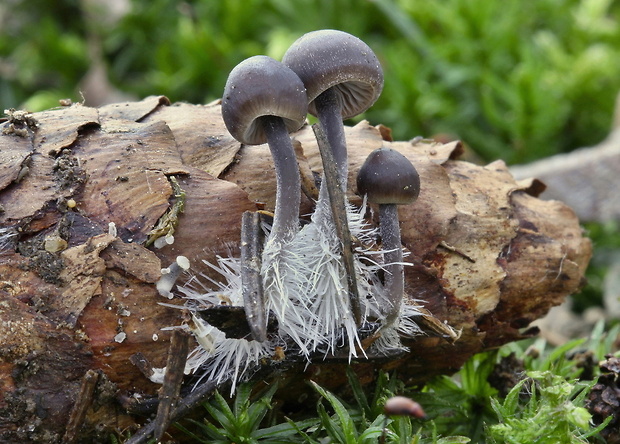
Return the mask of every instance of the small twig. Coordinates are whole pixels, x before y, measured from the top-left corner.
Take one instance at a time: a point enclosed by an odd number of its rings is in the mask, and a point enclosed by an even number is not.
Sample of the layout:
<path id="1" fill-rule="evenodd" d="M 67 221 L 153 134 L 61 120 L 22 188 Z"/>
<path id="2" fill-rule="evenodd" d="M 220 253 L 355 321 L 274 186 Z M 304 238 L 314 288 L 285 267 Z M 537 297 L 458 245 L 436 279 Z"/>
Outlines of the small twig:
<path id="1" fill-rule="evenodd" d="M 471 257 L 465 253 L 448 244 L 444 241 L 439 242 L 439 246 L 460 256 L 472 263 L 476 263 L 476 260 Z"/>
<path id="2" fill-rule="evenodd" d="M 186 200 L 186 193 L 179 184 L 175 176 L 169 176 L 169 180 L 173 190 L 174 196 L 176 200 L 172 206 L 159 220 L 156 227 L 153 228 L 148 234 L 148 238 L 144 246 L 149 246 L 155 243 L 160 238 L 173 235 L 178 225 L 178 221 L 180 214 L 184 212 Z"/>
<path id="3" fill-rule="evenodd" d="M 206 382 L 199 385 L 185 397 L 179 400 L 175 409 L 173 409 L 169 417 L 170 423 L 180 420 L 189 412 L 209 398 L 216 390 L 230 382 L 233 374 L 232 371 L 227 379 L 218 381 L 212 380 Z M 155 421 L 151 421 L 135 433 L 125 444 L 142 444 L 146 443 L 156 427 Z M 263 364 L 257 367 L 254 376 L 267 379 L 277 371 L 277 367 Z"/>
<path id="4" fill-rule="evenodd" d="M 209 381 L 199 386 L 187 396 L 179 401 L 176 408 L 173 409 L 169 417 L 170 422 L 176 421 L 183 417 L 188 412 L 202 402 L 216 390 L 218 386 L 215 381 Z M 154 432 L 156 428 L 156 424 L 155 421 L 151 421 L 136 432 L 125 444 L 142 444 L 147 442 L 149 438 Z"/>
<path id="5" fill-rule="evenodd" d="M 154 373 L 152 364 L 149 361 L 141 352 L 137 352 L 130 356 L 129 360 L 133 365 L 137 367 L 140 372 L 146 377 L 150 379 Z"/>
<path id="6" fill-rule="evenodd" d="M 130 415 L 145 416 L 151 416 L 156 412 L 159 401 L 157 396 L 129 395 L 126 393 L 119 393 L 117 399 L 121 407 Z"/>
<path id="7" fill-rule="evenodd" d="M 169 416 L 169 422 L 171 423 L 180 419 L 190 411 L 209 397 L 218 387 L 218 383 L 215 381 L 207 381 L 199 386 L 187 396 L 179 400 L 175 409 L 173 409 Z M 156 428 L 156 424 L 155 421 L 151 421 L 135 433 L 125 444 L 142 444 L 147 442 L 149 438 L 154 432 Z"/>
<path id="8" fill-rule="evenodd" d="M 170 424 L 170 414 L 179 397 L 180 390 L 183 380 L 184 370 L 189 348 L 189 334 L 181 330 L 173 330 L 170 343 L 163 386 L 160 390 L 159 400 L 159 404 L 155 421 L 154 437 L 159 442 Z"/>
<path id="9" fill-rule="evenodd" d="M 327 187 L 331 209 L 337 234 L 342 244 L 342 256 L 348 283 L 349 296 L 351 304 L 351 308 L 358 326 L 360 326 L 362 320 L 361 313 L 360 298 L 357 285 L 356 278 L 351 234 L 348 225 L 346 210 L 346 198 L 339 179 L 336 164 L 328 140 L 319 125 L 316 124 L 312 126 L 316 137 L 322 160 L 325 179 L 325 183 L 321 185 Z"/>
<path id="10" fill-rule="evenodd" d="M 436 335 L 445 339 L 452 344 L 460 339 L 462 331 L 453 329 L 452 327 L 436 318 L 430 311 L 423 307 L 417 307 L 421 314 L 420 318 L 417 322 L 427 334 L 432 332 Z"/>
<path id="11" fill-rule="evenodd" d="M 71 411 L 65 434 L 63 438 L 63 443 L 73 443 L 77 436 L 78 431 L 84 420 L 87 412 L 93 401 L 94 390 L 95 390 L 99 377 L 99 373 L 92 369 L 87 371 L 83 377 L 79 392 L 75 403 Z"/>
<path id="12" fill-rule="evenodd" d="M 242 216 L 241 239 L 241 276 L 244 305 L 247 321 L 253 337 L 256 341 L 263 342 L 267 340 L 267 326 L 265 309 L 263 297 L 261 272 L 261 261 L 263 234 L 261 229 L 260 214 L 256 212 L 244 212 Z"/>

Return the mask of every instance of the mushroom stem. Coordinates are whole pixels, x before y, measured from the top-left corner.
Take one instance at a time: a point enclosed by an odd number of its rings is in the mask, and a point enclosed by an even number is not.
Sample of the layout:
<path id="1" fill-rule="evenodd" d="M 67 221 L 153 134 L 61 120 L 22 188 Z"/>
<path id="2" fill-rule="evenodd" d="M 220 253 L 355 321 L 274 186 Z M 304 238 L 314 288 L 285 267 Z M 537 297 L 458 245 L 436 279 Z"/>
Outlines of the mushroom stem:
<path id="1" fill-rule="evenodd" d="M 319 121 L 333 154 L 334 159 L 337 167 L 338 175 L 342 189 L 346 192 L 348 171 L 347 152 L 346 142 L 342 117 L 342 109 L 338 93 L 332 88 L 328 88 L 317 97 L 314 101 Z"/>
<path id="2" fill-rule="evenodd" d="M 294 150 L 289 135 L 282 118 L 271 116 L 262 116 L 261 120 L 268 142 L 275 166 L 276 182 L 276 198 L 274 218 L 270 239 L 276 239 L 280 242 L 284 243 L 291 240 L 297 231 L 298 225 L 300 201 L 300 175 Z"/>
<path id="3" fill-rule="evenodd" d="M 320 125 L 320 129 L 328 149 L 335 164 L 336 177 L 331 177 L 325 157 L 326 148 L 321 146 L 322 137 L 316 136 L 323 160 L 324 168 L 324 181 L 319 196 L 319 200 L 328 199 L 332 214 L 332 219 L 336 229 L 336 233 L 341 243 L 343 262 L 347 278 L 348 289 L 351 307 L 357 326 L 362 325 L 362 317 L 354 265 L 352 247 L 346 212 L 346 196 L 348 173 L 348 165 L 346 141 L 342 119 L 342 109 L 339 95 L 334 88 L 328 88 L 319 95 L 314 101 Z M 335 191 L 339 186 L 340 192 Z"/>
<path id="4" fill-rule="evenodd" d="M 380 228 L 380 232 L 384 253 L 384 261 L 386 274 L 385 281 L 390 306 L 387 311 L 385 325 L 391 325 L 398 319 L 404 293 L 404 272 L 402 263 L 403 259 L 397 204 L 379 204 Z"/>

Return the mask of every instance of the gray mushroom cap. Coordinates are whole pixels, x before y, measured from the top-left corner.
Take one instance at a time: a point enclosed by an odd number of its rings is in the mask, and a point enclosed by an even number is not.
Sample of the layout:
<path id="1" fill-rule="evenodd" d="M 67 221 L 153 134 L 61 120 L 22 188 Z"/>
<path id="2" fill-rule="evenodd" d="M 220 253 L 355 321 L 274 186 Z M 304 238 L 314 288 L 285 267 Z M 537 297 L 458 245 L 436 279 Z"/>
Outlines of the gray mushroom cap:
<path id="1" fill-rule="evenodd" d="M 306 87 L 309 103 L 308 111 L 316 117 L 316 110 L 313 102 L 316 97 L 329 88 L 335 88 L 339 94 L 342 107 L 342 118 L 346 119 L 362 113 L 368 109 L 378 98 L 383 88 L 383 72 L 380 64 L 376 56 L 369 46 L 356 37 L 344 32 L 336 30 L 320 30 L 305 34 L 292 44 L 283 57 L 283 63 L 295 71 Z"/>
<path id="2" fill-rule="evenodd" d="M 416 200 L 420 191 L 420 178 L 415 168 L 407 158 L 396 150 L 389 148 L 379 148 L 370 154 L 358 172 L 357 181 L 358 194 L 367 195 L 369 202 L 380 204 L 409 204 Z"/>
<path id="3" fill-rule="evenodd" d="M 222 102 L 222 114 L 225 125 L 232 136 L 242 143 L 252 145 L 266 143 L 267 138 L 260 121 L 260 116 L 276 116 L 282 118 L 289 132 L 293 132 L 299 129 L 305 122 L 307 111 L 307 99 L 305 87 L 297 75 L 290 69 L 281 63 L 267 56 L 255 56 L 247 59 L 237 65 L 230 73 L 225 86 Z"/>

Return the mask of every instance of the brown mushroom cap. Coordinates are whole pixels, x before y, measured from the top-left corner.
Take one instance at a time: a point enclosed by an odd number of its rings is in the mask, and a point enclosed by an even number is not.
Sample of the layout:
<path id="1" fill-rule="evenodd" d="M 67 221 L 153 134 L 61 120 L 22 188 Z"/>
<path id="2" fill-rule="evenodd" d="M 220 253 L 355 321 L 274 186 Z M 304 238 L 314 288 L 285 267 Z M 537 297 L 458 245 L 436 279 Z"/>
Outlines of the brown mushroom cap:
<path id="1" fill-rule="evenodd" d="M 409 204 L 417 199 L 420 189 L 420 178 L 415 168 L 407 158 L 396 150 L 389 148 L 379 148 L 370 154 L 358 172 L 357 181 L 358 194 L 367 195 L 369 202 L 380 204 Z"/>
<path id="2" fill-rule="evenodd" d="M 411 399 L 403 396 L 394 396 L 385 401 L 384 412 L 388 415 L 396 415 L 409 416 L 417 418 L 422 418 L 426 417 L 421 405 Z"/>
<path id="3" fill-rule="evenodd" d="M 266 143 L 267 138 L 260 120 L 260 116 L 276 116 L 282 118 L 289 133 L 298 130 L 305 122 L 307 111 L 307 98 L 304 85 L 297 75 L 290 69 L 281 63 L 267 56 L 255 56 L 245 60 L 239 64 L 230 72 L 224 91 L 222 102 L 222 115 L 226 126 L 231 135 L 240 142 L 251 145 Z"/>
<path id="4" fill-rule="evenodd" d="M 329 88 L 335 88 L 339 94 L 342 108 L 342 118 L 346 119 L 362 113 L 372 106 L 379 96 L 383 87 L 383 72 L 380 64 L 376 56 L 369 46 L 356 37 L 344 32 L 335 30 L 320 30 L 305 34 L 301 37 L 288 49 L 283 58 L 283 63 L 295 71 L 306 87 L 309 103 L 308 111 L 316 117 L 316 110 L 313 102 L 316 97 Z"/>

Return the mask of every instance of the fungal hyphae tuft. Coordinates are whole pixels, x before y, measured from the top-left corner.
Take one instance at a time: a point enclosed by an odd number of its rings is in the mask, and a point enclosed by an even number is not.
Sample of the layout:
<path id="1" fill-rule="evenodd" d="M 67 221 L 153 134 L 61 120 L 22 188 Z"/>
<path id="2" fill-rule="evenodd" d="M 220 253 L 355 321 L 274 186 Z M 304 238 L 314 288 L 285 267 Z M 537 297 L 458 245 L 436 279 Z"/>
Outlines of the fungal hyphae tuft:
<path id="1" fill-rule="evenodd" d="M 258 365 L 261 359 L 271 356 L 274 352 L 274 341 L 259 342 L 242 338 L 227 338 L 225 333 L 208 323 L 198 315 L 199 311 L 208 309 L 215 306 L 243 307 L 242 283 L 240 277 L 241 261 L 236 258 L 217 257 L 217 265 L 204 261 L 204 264 L 221 275 L 222 280 L 218 281 L 204 274 L 194 276 L 179 289 L 186 301 L 184 307 L 191 312 L 191 321 L 182 327 L 190 331 L 199 343 L 189 354 L 185 370 L 186 374 L 199 373 L 199 382 L 205 378 L 221 382 L 232 380 L 231 395 L 234 391 L 237 382 Z M 177 308 L 178 306 L 168 305 Z"/>
<path id="2" fill-rule="evenodd" d="M 324 355 L 330 355 L 344 345 L 348 350 L 349 357 L 358 356 L 358 351 L 361 347 L 357 324 L 350 305 L 347 278 L 340 251 L 341 246 L 338 239 L 327 200 L 319 200 L 311 223 L 304 226 L 293 242 L 293 248 L 298 275 L 303 276 L 303 291 L 290 295 L 294 306 L 306 305 L 307 309 L 303 312 L 303 319 L 295 325 L 296 333 L 304 345 L 304 349 Z M 382 290 L 376 275 L 378 268 L 377 262 L 371 259 L 373 254 L 369 248 L 360 247 L 354 259 L 356 279 L 359 294 L 366 296 L 361 300 L 362 317 L 363 321 L 374 315 L 378 315 Z M 365 223 L 363 219 L 365 208 L 356 211 L 353 206 L 347 204 L 347 215 L 351 235 L 358 239 L 371 239 L 374 229 Z"/>
<path id="3" fill-rule="evenodd" d="M 15 239 L 17 235 L 17 231 L 13 229 L 8 227 L 3 227 L 5 228 L 0 228 L 0 253 L 4 250 L 9 248 Z"/>

